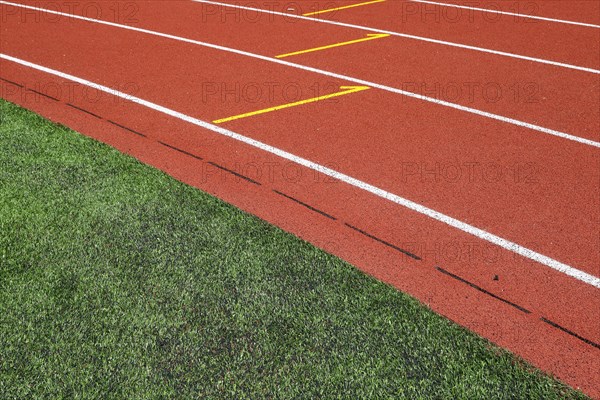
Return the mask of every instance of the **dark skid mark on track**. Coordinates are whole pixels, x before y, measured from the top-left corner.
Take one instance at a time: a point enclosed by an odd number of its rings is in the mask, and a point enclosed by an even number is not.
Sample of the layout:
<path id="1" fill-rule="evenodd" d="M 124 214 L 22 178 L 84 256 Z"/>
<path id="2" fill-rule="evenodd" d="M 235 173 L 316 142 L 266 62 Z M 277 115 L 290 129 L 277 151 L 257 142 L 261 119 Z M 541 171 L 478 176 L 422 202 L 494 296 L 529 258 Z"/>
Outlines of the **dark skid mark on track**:
<path id="1" fill-rule="evenodd" d="M 0 80 L 4 81 L 10 84 L 20 87 L 20 88 L 24 88 L 24 86 L 20 84 L 4 78 L 0 78 Z"/>
<path id="2" fill-rule="evenodd" d="M 60 100 L 56 98 L 41 92 L 37 91 L 33 89 L 28 88 L 27 90 L 31 91 L 32 92 L 37 94 L 55 101 L 60 102 Z M 98 118 L 100 118 L 99 116 Z"/>
<path id="3" fill-rule="evenodd" d="M 256 185 L 260 185 L 262 184 L 246 176 L 217 164 L 213 162 L 208 162 L 208 164 L 212 165 L 224 171 L 234 175 L 247 181 Z"/>
<path id="4" fill-rule="evenodd" d="M 177 151 L 181 153 L 199 160 L 203 160 L 203 158 L 188 152 L 171 145 L 168 144 L 161 141 L 158 141 L 158 143 L 173 150 Z"/>
<path id="5" fill-rule="evenodd" d="M 600 344 L 596 343 L 577 334 L 543 317 L 539 318 L 544 322 L 580 340 L 587 344 L 592 346 L 598 349 L 600 349 Z"/>
<path id="6" fill-rule="evenodd" d="M 473 283 L 466 280 L 454 274 L 439 267 L 435 268 L 442 273 L 455 279 L 466 284 L 471 287 L 496 299 L 501 301 L 527 314 L 531 314 L 532 312 L 518 305 L 496 295 L 478 286 Z"/>
<path id="7" fill-rule="evenodd" d="M 368 233 L 358 228 L 347 223 L 345 223 L 346 226 L 360 233 L 365 236 L 396 250 L 416 260 L 423 260 L 418 256 L 408 251 L 403 249 L 383 240 Z"/>
<path id="8" fill-rule="evenodd" d="M 139 136 L 143 137 L 147 137 L 146 135 L 138 132 L 134 130 L 108 119 L 106 121 L 118 127 L 126 130 Z"/>
<path id="9" fill-rule="evenodd" d="M 314 207 L 295 198 L 285 194 L 277 190 L 273 189 L 273 191 L 277 194 L 295 202 L 307 208 L 328 218 L 334 221 L 338 219 Z"/>
<path id="10" fill-rule="evenodd" d="M 71 107 L 88 114 L 99 119 L 103 119 L 103 118 L 91 112 L 79 107 L 74 105 L 70 103 L 66 103 L 67 106 Z"/>

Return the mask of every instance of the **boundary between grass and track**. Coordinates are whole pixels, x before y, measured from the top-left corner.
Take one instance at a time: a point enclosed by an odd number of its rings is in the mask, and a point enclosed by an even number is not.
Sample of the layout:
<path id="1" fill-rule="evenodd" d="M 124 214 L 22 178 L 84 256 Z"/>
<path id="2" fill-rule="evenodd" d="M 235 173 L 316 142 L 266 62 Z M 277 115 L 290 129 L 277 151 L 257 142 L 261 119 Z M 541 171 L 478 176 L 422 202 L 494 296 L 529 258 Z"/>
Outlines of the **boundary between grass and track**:
<path id="1" fill-rule="evenodd" d="M 36 7 L 22 5 L 0 0 L 0 4 L 4 4 L 48 13 L 85 21 L 133 31 L 206 47 L 228 52 L 278 64 L 298 69 L 371 87 L 454 109 L 536 131 L 576 142 L 594 147 L 600 148 L 600 142 L 544 127 L 508 117 L 461 105 L 380 84 L 369 81 L 290 62 L 241 50 L 173 35 L 136 27 L 60 12 Z"/>
<path id="2" fill-rule="evenodd" d="M 537 317 L 532 311 L 492 292 L 464 278 L 438 266 L 434 265 L 432 269 L 468 286 L 473 289 L 514 308 L 521 312 L 534 317 L 535 319 L 551 326 L 590 346 L 600 349 L 600 344 L 593 341 L 542 316 Z M 421 257 L 383 239 L 369 233 L 347 222 L 340 221 L 338 218 L 319 209 L 299 199 L 284 193 L 276 189 L 271 189 L 273 193 L 302 206 L 306 209 L 325 217 L 333 221 L 341 222 L 346 227 L 378 243 L 401 253 L 417 261 L 424 261 Z M 62 103 L 88 115 L 116 126 L 127 132 L 140 136 L 148 140 L 153 140 L 151 137 L 108 119 L 102 117 L 83 108 L 74 106 L 40 92 L 4 78 L 0 77 L 0 80 L 32 92 L 57 102 Z M 231 169 L 222 166 L 211 161 L 207 161 L 201 157 L 159 140 L 154 140 L 159 144 L 182 154 L 200 161 L 203 161 L 251 184 L 262 186 L 262 183 Z"/>
<path id="3" fill-rule="evenodd" d="M 5 359 L 19 368 L 19 375 L 10 370 L 0 371 L 0 377 L 9 393 L 71 394 L 73 385 L 26 385 L 56 375 L 56 370 L 73 378 L 69 382 L 79 382 L 78 393 L 111 393 L 116 379 L 122 393 L 139 393 L 140 376 L 123 371 L 122 365 L 151 365 L 153 377 L 145 393 L 198 393 L 198 387 L 185 384 L 206 371 L 205 364 L 190 362 L 205 357 L 217 358 L 206 375 L 212 386 L 205 393 L 224 394 L 220 380 L 212 380 L 228 362 L 239 378 L 251 383 L 227 391 L 229 398 L 248 392 L 253 398 L 269 396 L 268 385 L 260 371 L 246 371 L 247 352 L 274 371 L 290 366 L 290 357 L 279 357 L 283 352 L 298 359 L 291 374 L 302 379 L 286 388 L 298 393 L 324 393 L 319 386 L 311 392 L 311 379 L 303 380 L 307 366 L 320 373 L 321 382 L 330 382 L 331 360 L 327 357 L 301 358 L 305 343 L 317 345 L 329 341 L 341 354 L 335 368 L 355 374 L 360 384 L 346 389 L 346 393 L 388 393 L 390 388 L 409 388 L 408 397 L 434 386 L 429 392 L 454 394 L 493 393 L 513 384 L 524 397 L 588 399 L 532 365 L 551 371 L 546 365 L 517 351 L 515 357 L 456 324 L 456 318 L 440 316 L 421 302 L 319 250 L 256 219 L 186 185 L 97 142 L 11 103 L 0 99 L 0 106 L 7 117 L 2 138 L 6 144 L 3 161 L 20 165 L 4 192 L 31 199 L 23 204 L 25 213 L 3 209 L 35 237 L 44 238 L 64 210 L 36 215 L 36 210 L 52 201 L 79 209 L 85 206 L 97 216 L 90 226 L 88 213 L 75 212 L 76 219 L 59 230 L 66 235 L 53 235 L 51 257 L 59 267 L 41 274 L 31 283 L 31 272 L 24 276 L 19 265 L 45 250 L 9 254 L 7 274 L 13 284 L 7 298 L 8 322 L 1 336 L 13 344 Z M 86 332 L 101 330 L 118 333 L 103 341 L 108 346 L 87 346 L 83 358 L 79 349 L 89 343 L 89 335 L 60 334 L 55 321 L 86 327 Z M 204 251 L 207 237 L 222 248 L 241 244 L 246 250 L 221 263 L 217 279 L 203 270 L 214 260 L 223 261 L 221 252 Z M 557 325 L 535 322 L 536 336 L 554 338 L 539 341 L 578 345 Z M 384 359 L 393 354 L 394 368 L 405 368 L 408 372 L 381 387 L 372 377 L 385 377 L 388 370 L 368 362 L 374 356 Z M 57 337 L 55 348 L 63 350 L 64 357 L 51 364 L 35 349 L 46 344 L 48 336 Z M 428 346 L 452 341 L 452 350 L 433 364 L 450 367 L 430 373 L 432 363 Z M 110 129 L 110 136 L 131 144 L 156 143 L 151 135 L 144 139 Z M 572 387 L 595 393 L 588 381 L 571 379 L 568 371 L 554 374 Z M 5 237 L 14 249 L 29 244 L 32 249 L 40 247 L 9 229 Z M 40 311 L 53 310 L 56 318 L 41 318 L 48 323 L 24 333 L 20 321 L 40 322 Z M 276 283 L 271 277 L 282 272 L 280 266 L 269 262 L 273 255 L 296 259 Z M 229 309 L 239 310 L 240 296 L 253 300 L 253 293 L 266 287 L 274 289 L 257 301 L 241 301 L 248 308 L 232 316 Z M 164 274 L 164 262 L 147 263 L 157 252 L 182 255 L 169 262 L 169 274 Z M 42 114 L 51 115 L 67 103 L 44 96 Z M 436 327 L 406 343 L 398 343 L 397 333 L 412 334 L 424 324 Z M 254 234 L 258 230 L 274 247 L 270 250 L 285 249 L 285 254 L 267 253 Z M 121 332 L 139 332 L 141 325 L 149 335 L 129 335 L 128 352 L 123 353 Z M 210 307 L 212 319 L 197 318 L 198 301 Z M 82 259 L 86 258 L 85 268 L 60 268 L 65 261 Z M 282 316 L 317 326 L 315 332 L 304 329 L 306 324 L 281 324 Z M 230 235 L 231 229 L 213 229 L 215 221 L 227 228 L 243 226 L 241 238 Z M 182 340 L 194 357 L 173 357 Z M 468 380 L 444 379 L 447 371 L 464 371 Z M 128 260 L 133 268 L 121 268 L 113 262 L 107 271 L 106 259 Z M 91 253 L 87 242 L 71 240 L 82 233 L 99 246 Z M 217 210 L 205 222 L 194 214 L 207 207 Z M 106 289 L 113 294 L 107 306 L 113 313 L 88 306 L 106 302 Z M 95 123 L 89 114 L 70 109 L 76 120 Z M 192 269 L 186 253 L 190 248 L 201 249 Z M 286 346 L 280 344 L 289 338 L 302 338 L 302 347 Z M 266 269 L 250 280 L 242 278 L 256 271 L 256 263 L 264 263 Z M 38 184 L 45 191 L 29 194 L 20 189 Z M 319 322 L 332 316 L 343 316 L 331 327 Z M 87 317 L 65 320 L 64 308 L 78 311 L 71 315 Z M 356 345 L 371 351 L 356 361 Z M 114 216 L 124 209 L 131 211 L 115 225 Z M 492 313 L 509 310 L 497 301 Z M 22 79 L 24 90 L 33 93 L 26 76 Z M 25 155 L 10 150 L 25 146 L 30 150 Z M 185 375 L 169 373 L 180 366 L 189 373 Z M 132 309 L 125 317 L 115 319 L 113 314 Z M 132 245 L 142 257 L 129 258 Z M 59 185 L 47 185 L 48 181 L 63 177 Z M 436 273 L 443 286 L 452 281 Z M 30 356 L 43 362 L 18 362 Z M 30 174 L 46 162 L 42 174 Z M 573 369 L 572 362 L 553 363 Z M 93 360 L 112 360 L 112 364 L 89 362 Z M 286 328 L 282 337 L 273 326 Z M 295 300 L 282 305 L 281 296 Z M 178 235 L 169 234 L 175 222 Z M 88 185 L 100 179 L 104 185 Z M 315 319 L 315 306 L 322 312 Z M 307 290 L 320 296 L 305 296 Z M 377 322 L 386 321 L 383 331 Z M 144 307 L 149 301 L 158 307 Z M 132 327 L 130 314 L 137 318 Z M 237 290 L 241 281 L 245 290 Z M 37 296 L 40 291 L 52 295 Z M 357 297 L 349 305 L 348 297 Z"/>
<path id="4" fill-rule="evenodd" d="M 187 115 L 120 91 L 56 70 L 0 53 L 0 58 L 11 62 L 75 82 L 146 107 L 153 110 L 195 125 L 254 147 L 328 176 L 352 186 L 370 193 L 450 226 L 541 264 L 592 286 L 600 289 L 600 278 L 568 265 L 503 238 L 407 199 L 337 171 L 275 147 L 213 124 L 192 117 Z"/>
<path id="5" fill-rule="evenodd" d="M 557 329 L 590 346 L 600 349 L 600 344 L 585 337 L 548 319 L 542 315 L 534 315 L 532 311 L 512 301 L 498 295 L 458 275 L 436 265 L 432 269 L 466 285 L 471 288 L 484 294 L 513 308 Z M 280 191 L 272 188 L 272 192 L 303 207 L 308 210 L 316 213 L 333 221 L 340 222 L 346 227 L 371 240 L 396 251 L 417 261 L 424 261 L 421 257 L 390 242 L 365 231 L 347 222 L 341 221 L 336 217 L 314 206 Z M 153 140 L 151 137 L 108 119 L 83 108 L 62 101 L 58 99 L 4 78 L 0 77 L 0 80 L 32 92 L 51 100 L 62 103 L 88 115 L 116 126 L 125 131 L 144 138 L 148 140 Z M 184 155 L 207 163 L 249 183 L 255 185 L 262 186 L 262 183 L 242 174 L 237 171 L 224 167 L 214 162 L 204 160 L 204 158 L 172 145 L 159 140 L 154 140 L 159 144 Z"/>

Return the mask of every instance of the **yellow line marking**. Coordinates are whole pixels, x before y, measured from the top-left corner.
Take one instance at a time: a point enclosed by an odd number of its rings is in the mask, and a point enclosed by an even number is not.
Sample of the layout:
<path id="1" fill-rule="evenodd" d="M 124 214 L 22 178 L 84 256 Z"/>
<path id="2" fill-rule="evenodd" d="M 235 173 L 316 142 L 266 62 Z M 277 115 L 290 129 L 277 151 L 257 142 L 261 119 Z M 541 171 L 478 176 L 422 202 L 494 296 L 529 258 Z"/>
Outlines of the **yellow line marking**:
<path id="1" fill-rule="evenodd" d="M 278 58 L 278 59 L 301 54 L 323 50 L 338 47 L 367 41 L 387 37 L 391 35 L 387 34 L 367 34 L 367 37 L 350 41 L 333 44 L 294 52 L 278 55 L 274 58 Z"/>
<path id="2" fill-rule="evenodd" d="M 310 16 L 329 12 L 346 9 L 370 4 L 379 3 L 386 1 L 387 0 L 372 0 L 374 1 L 370 1 L 356 4 L 339 7 L 335 8 L 318 11 L 309 13 L 303 14 L 303 16 Z"/>
<path id="3" fill-rule="evenodd" d="M 341 86 L 340 88 L 342 91 L 331 94 L 308 99 L 273 107 L 238 115 L 213 121 L 214 124 L 218 124 L 248 117 L 266 113 L 279 110 L 296 106 L 315 102 L 349 94 L 366 90 L 371 88 L 367 86 Z"/>

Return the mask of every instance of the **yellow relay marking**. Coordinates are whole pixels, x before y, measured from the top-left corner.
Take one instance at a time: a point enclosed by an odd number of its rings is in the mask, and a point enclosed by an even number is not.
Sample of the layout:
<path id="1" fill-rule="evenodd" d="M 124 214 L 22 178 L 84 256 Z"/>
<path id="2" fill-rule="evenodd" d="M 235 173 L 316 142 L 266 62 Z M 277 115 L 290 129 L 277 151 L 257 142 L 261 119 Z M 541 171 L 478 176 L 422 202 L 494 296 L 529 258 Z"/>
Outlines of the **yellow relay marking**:
<path id="1" fill-rule="evenodd" d="M 376 3 L 380 3 L 385 1 L 387 0 L 374 0 L 372 1 L 371 1 L 355 4 L 329 9 L 314 12 L 303 14 L 303 16 L 309 16 L 330 12 L 340 10 L 357 7 Z"/>
<path id="2" fill-rule="evenodd" d="M 218 124 L 235 120 L 257 115 L 279 110 L 292 107 L 315 102 L 349 94 L 370 89 L 368 86 L 340 86 L 341 91 L 331 94 L 317 97 L 277 106 L 256 111 L 238 115 L 213 121 L 214 124 Z"/>
<path id="3" fill-rule="evenodd" d="M 367 37 L 350 41 L 333 44 L 310 49 L 293 52 L 279 55 L 276 56 L 276 58 L 283 58 L 295 55 L 318 51 L 338 47 L 358 43 L 367 41 L 387 37 L 391 35 L 387 34 L 367 34 Z"/>

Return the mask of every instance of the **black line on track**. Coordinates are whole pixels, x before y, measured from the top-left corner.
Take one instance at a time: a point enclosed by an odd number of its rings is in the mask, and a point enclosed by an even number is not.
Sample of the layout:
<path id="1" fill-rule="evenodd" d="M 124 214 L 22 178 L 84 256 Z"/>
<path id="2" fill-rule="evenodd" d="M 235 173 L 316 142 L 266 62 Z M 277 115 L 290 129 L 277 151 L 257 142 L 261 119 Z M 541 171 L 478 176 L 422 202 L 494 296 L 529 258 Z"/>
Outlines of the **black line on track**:
<path id="1" fill-rule="evenodd" d="M 231 174 L 247 181 L 256 185 L 260 185 L 262 184 L 250 178 L 235 171 L 231 170 L 213 162 L 208 162 L 208 164 L 212 165 L 222 170 Z"/>
<path id="2" fill-rule="evenodd" d="M 188 152 L 174 146 L 168 144 L 161 141 L 158 141 L 158 143 L 173 150 L 177 151 L 181 153 L 199 160 L 203 160 L 203 158 Z"/>
<path id="3" fill-rule="evenodd" d="M 0 78 L 0 80 L 2 80 L 8 83 L 12 84 L 21 88 L 24 88 L 24 86 L 20 84 L 4 78 Z"/>
<path id="4" fill-rule="evenodd" d="M 336 220 L 338 219 L 314 207 L 295 198 L 281 192 L 277 190 L 273 189 L 273 191 L 277 194 L 295 202 L 307 208 L 332 220 Z"/>
<path id="5" fill-rule="evenodd" d="M 370 234 L 358 228 L 347 223 L 345 223 L 346 226 L 360 233 L 365 236 L 385 245 L 402 253 L 416 260 L 422 261 L 421 257 L 418 256 L 410 252 L 390 243 L 384 240 Z"/>
<path id="6" fill-rule="evenodd" d="M 60 100 L 56 98 L 46 94 L 33 89 L 30 89 L 30 88 L 26 90 L 28 90 L 32 92 L 37 94 L 55 101 L 60 102 Z M 98 118 L 100 118 L 99 116 Z"/>
<path id="7" fill-rule="evenodd" d="M 118 127 L 128 131 L 139 136 L 143 137 L 147 137 L 146 135 L 131 129 L 127 127 L 108 119 L 106 121 Z"/>
<path id="8" fill-rule="evenodd" d="M 546 323 L 582 341 L 587 344 L 599 349 L 600 349 L 600 344 L 594 342 L 575 333 L 561 326 L 556 323 L 549 320 L 543 317 L 540 317 L 541 320 Z"/>
<path id="9" fill-rule="evenodd" d="M 496 295 L 492 293 L 487 290 L 480 287 L 475 284 L 464 279 L 454 274 L 439 267 L 435 268 L 442 273 L 470 286 L 471 287 L 496 299 L 501 301 L 527 314 L 531 314 L 532 312 L 510 301 Z"/>
<path id="10" fill-rule="evenodd" d="M 93 113 L 89 111 L 74 105 L 70 103 L 66 103 L 66 105 L 83 112 L 88 114 L 99 119 L 104 119 L 98 115 Z"/>

